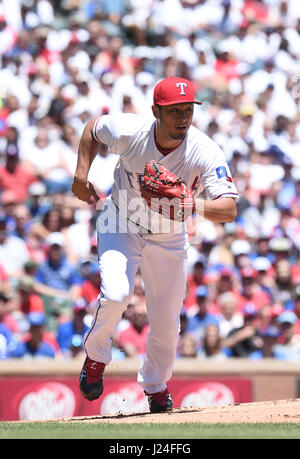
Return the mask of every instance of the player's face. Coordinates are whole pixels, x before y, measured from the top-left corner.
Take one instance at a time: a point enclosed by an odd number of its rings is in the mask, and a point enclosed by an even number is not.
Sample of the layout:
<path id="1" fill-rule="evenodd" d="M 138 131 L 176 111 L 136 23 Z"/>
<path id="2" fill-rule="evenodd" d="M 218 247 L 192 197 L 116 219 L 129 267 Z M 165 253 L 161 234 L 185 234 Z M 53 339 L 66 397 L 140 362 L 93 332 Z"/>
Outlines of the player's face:
<path id="1" fill-rule="evenodd" d="M 184 138 L 192 122 L 194 107 L 194 103 L 182 103 L 166 106 L 161 106 L 160 109 L 157 109 L 157 116 L 155 115 L 157 119 L 160 128 L 164 133 L 166 135 L 175 140 L 180 140 Z"/>

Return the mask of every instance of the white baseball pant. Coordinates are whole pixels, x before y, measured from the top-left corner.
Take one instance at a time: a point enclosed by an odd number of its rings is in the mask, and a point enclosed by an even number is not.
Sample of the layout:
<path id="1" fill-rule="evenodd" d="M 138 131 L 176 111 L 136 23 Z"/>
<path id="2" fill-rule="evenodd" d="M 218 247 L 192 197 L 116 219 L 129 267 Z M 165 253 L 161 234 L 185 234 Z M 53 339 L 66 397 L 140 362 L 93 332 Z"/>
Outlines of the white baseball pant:
<path id="1" fill-rule="evenodd" d="M 87 355 L 93 360 L 109 364 L 111 360 L 111 348 L 112 338 L 123 313 L 130 301 L 134 288 L 135 276 L 138 266 L 140 267 L 145 287 L 146 304 L 150 330 L 146 345 L 146 355 L 140 367 L 137 380 L 143 389 L 151 394 L 165 389 L 167 381 L 171 378 L 173 366 L 176 354 L 180 323 L 180 314 L 186 289 L 187 264 L 186 259 L 187 240 L 185 233 L 161 234 L 117 233 L 98 234 L 99 265 L 101 280 L 101 290 L 92 325 L 85 338 L 84 345 Z"/>

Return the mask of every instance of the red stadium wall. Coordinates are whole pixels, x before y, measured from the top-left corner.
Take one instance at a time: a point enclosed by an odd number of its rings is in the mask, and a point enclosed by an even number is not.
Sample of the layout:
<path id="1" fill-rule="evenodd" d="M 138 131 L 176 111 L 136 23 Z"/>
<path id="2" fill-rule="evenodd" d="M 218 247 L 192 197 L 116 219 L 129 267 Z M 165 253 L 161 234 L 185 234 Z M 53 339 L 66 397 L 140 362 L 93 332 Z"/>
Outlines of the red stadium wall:
<path id="1" fill-rule="evenodd" d="M 81 358 L 70 361 L 24 361 L 15 359 L 0 362 L 0 421 L 53 419 L 77 416 L 116 415 L 147 411 L 148 406 L 142 390 L 136 382 L 136 374 L 141 361 L 128 359 L 110 364 L 106 369 L 104 391 L 102 398 L 90 403 L 81 396 L 78 386 L 78 379 L 82 363 Z M 224 362 L 202 361 L 195 359 L 182 359 L 175 362 L 173 377 L 168 385 L 173 397 L 175 407 L 202 407 L 261 401 L 297 398 L 299 389 L 300 371 L 298 363 L 276 361 L 272 359 L 265 359 L 261 361 L 250 361 L 246 359 L 230 359 Z"/>
<path id="2" fill-rule="evenodd" d="M 105 378 L 105 391 L 99 401 L 89 402 L 82 397 L 78 388 L 77 378 L 63 377 L 52 378 L 42 377 L 8 377 L 0 379 L 0 421 L 25 420 L 35 420 L 81 416 L 124 414 L 147 411 L 148 407 L 146 398 L 134 378 Z M 174 378 L 169 385 L 173 398 L 175 407 L 223 405 L 237 403 L 248 402 L 252 400 L 251 387 L 251 380 L 241 378 L 215 379 L 192 379 L 184 378 Z"/>

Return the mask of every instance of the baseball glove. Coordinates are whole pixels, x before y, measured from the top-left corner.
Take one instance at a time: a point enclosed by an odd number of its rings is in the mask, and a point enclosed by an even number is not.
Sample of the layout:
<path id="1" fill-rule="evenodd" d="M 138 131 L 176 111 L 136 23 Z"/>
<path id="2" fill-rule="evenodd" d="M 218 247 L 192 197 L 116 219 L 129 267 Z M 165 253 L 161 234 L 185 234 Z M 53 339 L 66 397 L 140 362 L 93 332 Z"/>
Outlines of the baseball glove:
<path id="1" fill-rule="evenodd" d="M 193 213 L 194 207 L 194 200 L 192 196 L 191 191 L 186 185 L 183 180 L 169 171 L 159 163 L 152 160 L 146 163 L 144 171 L 144 175 L 141 182 L 140 191 L 148 206 L 152 211 L 160 213 L 165 217 L 172 220 L 183 222 Z"/>

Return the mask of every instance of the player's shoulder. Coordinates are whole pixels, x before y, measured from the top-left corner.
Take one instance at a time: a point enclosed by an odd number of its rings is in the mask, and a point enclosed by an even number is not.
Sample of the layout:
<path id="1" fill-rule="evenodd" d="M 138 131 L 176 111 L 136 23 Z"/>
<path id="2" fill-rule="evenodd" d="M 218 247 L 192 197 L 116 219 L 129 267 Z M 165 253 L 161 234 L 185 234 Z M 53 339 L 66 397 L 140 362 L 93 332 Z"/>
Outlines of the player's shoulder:
<path id="1" fill-rule="evenodd" d="M 207 135 L 199 129 L 192 125 L 189 130 L 189 134 L 188 141 L 191 149 L 197 154 L 203 156 L 201 155 L 212 157 L 212 156 L 223 155 L 222 151 L 218 144 Z"/>
<path id="2" fill-rule="evenodd" d="M 214 141 L 207 135 L 199 129 L 193 125 L 191 125 L 189 131 L 189 142 L 191 143 L 195 143 L 193 144 L 202 146 L 200 145 L 206 146 L 211 148 L 218 147 L 218 146 L 215 141 Z"/>
<path id="3" fill-rule="evenodd" d="M 102 116 L 100 122 L 102 126 L 106 126 L 112 133 L 115 137 L 130 136 L 134 136 L 140 134 L 144 132 L 150 131 L 154 121 L 154 118 L 149 117 L 145 117 L 141 115 L 130 113 L 118 113 L 120 114 L 106 115 Z"/>

